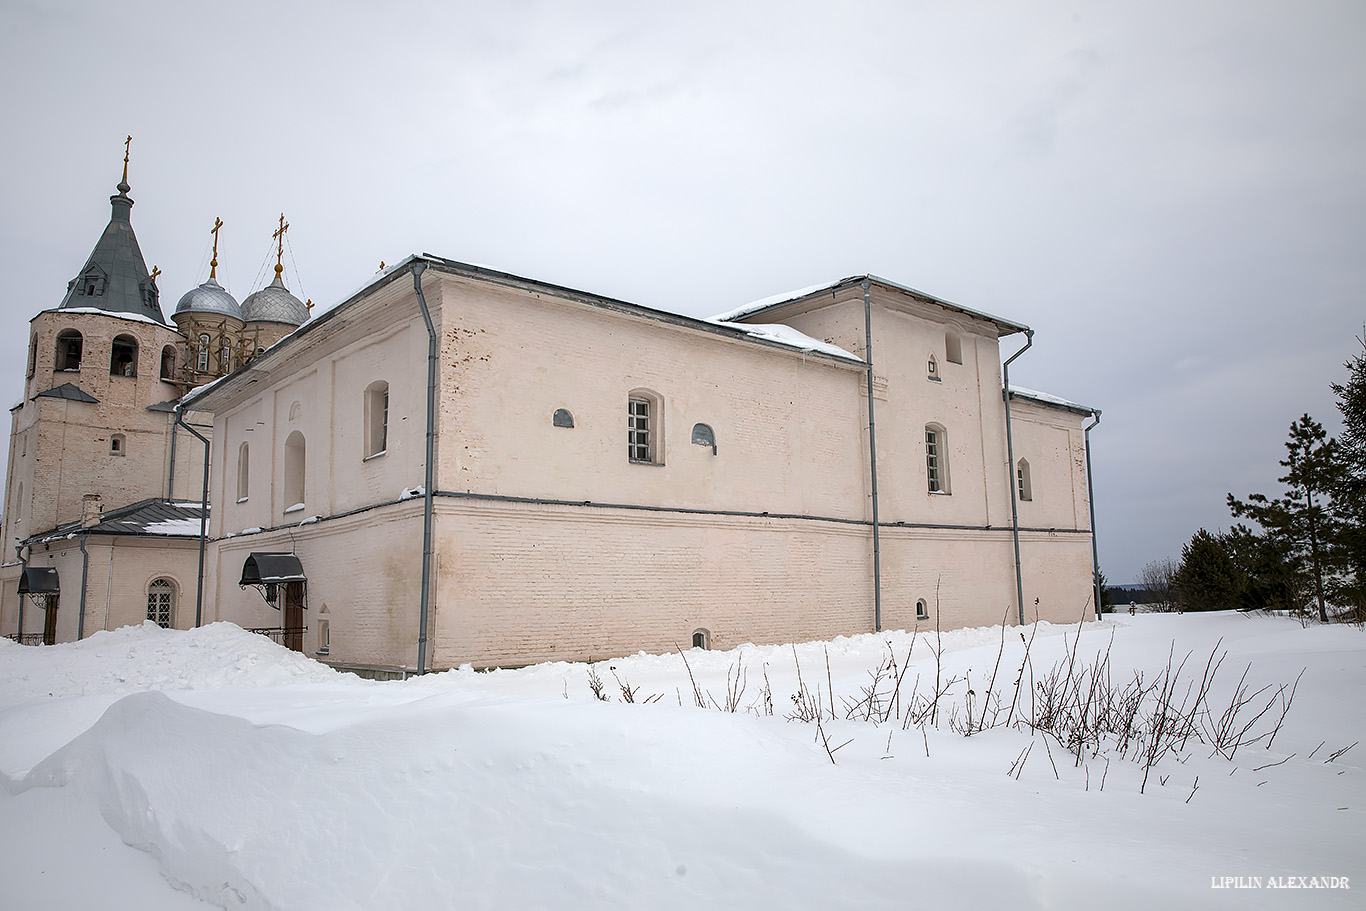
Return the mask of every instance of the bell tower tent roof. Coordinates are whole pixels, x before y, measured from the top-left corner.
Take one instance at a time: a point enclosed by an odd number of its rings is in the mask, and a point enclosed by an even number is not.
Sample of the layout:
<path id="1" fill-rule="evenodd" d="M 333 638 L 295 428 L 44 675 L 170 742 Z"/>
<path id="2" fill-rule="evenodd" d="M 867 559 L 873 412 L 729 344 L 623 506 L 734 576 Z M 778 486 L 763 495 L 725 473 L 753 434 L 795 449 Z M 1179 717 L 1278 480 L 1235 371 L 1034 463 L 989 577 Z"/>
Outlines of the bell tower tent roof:
<path id="1" fill-rule="evenodd" d="M 88 308 L 109 312 L 135 314 L 166 325 L 154 279 L 149 274 L 131 224 L 130 215 L 134 201 L 127 195 L 130 188 L 127 178 L 128 146 L 126 142 L 123 176 L 116 188 L 119 192 L 110 198 L 112 210 L 110 221 L 78 275 L 70 283 L 59 309 Z"/>

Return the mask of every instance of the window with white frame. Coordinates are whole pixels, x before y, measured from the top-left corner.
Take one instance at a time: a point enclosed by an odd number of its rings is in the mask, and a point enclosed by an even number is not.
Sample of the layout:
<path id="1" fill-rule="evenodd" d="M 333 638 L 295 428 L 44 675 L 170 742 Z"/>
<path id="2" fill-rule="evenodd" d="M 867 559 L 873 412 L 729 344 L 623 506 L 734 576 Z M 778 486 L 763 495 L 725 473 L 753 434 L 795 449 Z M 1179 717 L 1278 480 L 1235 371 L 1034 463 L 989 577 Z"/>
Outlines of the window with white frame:
<path id="1" fill-rule="evenodd" d="M 925 426 L 927 478 L 928 491 L 932 493 L 949 494 L 947 447 L 946 433 L 942 425 L 932 424 Z"/>
<path id="2" fill-rule="evenodd" d="M 927 605 L 924 599 L 921 599 L 916 602 L 916 614 L 917 620 L 923 620 L 928 619 L 928 612 Z"/>
<path id="3" fill-rule="evenodd" d="M 196 364 L 198 372 L 208 372 L 209 368 L 209 363 L 212 340 L 210 334 L 205 333 L 198 335 L 198 348 L 196 360 Z"/>
<path id="4" fill-rule="evenodd" d="M 389 384 L 384 381 L 375 381 L 367 387 L 364 394 L 364 416 L 365 426 L 364 457 L 368 458 L 382 454 L 387 450 L 387 433 L 389 402 Z"/>
<path id="5" fill-rule="evenodd" d="M 173 584 L 167 579 L 162 578 L 153 581 L 148 587 L 147 604 L 147 619 L 164 628 L 168 628 L 172 625 L 174 609 L 175 591 Z"/>
<path id="6" fill-rule="evenodd" d="M 1018 461 L 1017 466 L 1016 475 L 1018 496 L 1020 500 L 1025 501 L 1032 500 L 1032 483 L 1030 473 L 1030 466 L 1027 460 L 1022 458 Z"/>
<path id="7" fill-rule="evenodd" d="M 628 398 L 628 456 L 630 461 L 635 463 L 662 464 L 662 401 L 657 395 L 642 390 L 632 391 Z"/>

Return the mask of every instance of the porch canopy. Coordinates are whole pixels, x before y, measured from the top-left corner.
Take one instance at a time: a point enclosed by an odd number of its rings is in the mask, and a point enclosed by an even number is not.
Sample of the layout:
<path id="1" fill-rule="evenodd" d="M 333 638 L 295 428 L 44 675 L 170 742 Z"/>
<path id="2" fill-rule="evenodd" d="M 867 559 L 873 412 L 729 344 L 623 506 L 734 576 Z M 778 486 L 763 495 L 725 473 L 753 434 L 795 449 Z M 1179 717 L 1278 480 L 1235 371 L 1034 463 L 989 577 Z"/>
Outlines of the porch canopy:
<path id="1" fill-rule="evenodd" d="M 240 586 L 306 581 L 301 563 L 296 554 L 259 552 L 250 554 L 244 563 Z"/>
<path id="2" fill-rule="evenodd" d="M 25 567 L 18 583 L 18 594 L 60 593 L 58 571 L 53 567 Z"/>

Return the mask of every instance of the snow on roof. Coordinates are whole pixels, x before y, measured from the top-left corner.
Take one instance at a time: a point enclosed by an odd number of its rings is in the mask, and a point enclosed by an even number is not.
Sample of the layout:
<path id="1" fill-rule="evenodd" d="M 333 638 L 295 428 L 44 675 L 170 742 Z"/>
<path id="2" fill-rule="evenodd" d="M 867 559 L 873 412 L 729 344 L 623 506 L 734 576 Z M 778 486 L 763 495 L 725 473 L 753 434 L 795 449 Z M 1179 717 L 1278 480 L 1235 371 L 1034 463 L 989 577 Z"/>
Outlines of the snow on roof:
<path id="1" fill-rule="evenodd" d="M 116 311 L 110 311 L 92 307 L 70 307 L 62 308 L 58 307 L 43 311 L 41 313 L 74 313 L 97 314 L 130 321 L 145 323 L 175 330 L 173 326 L 139 314 Z"/>
<path id="2" fill-rule="evenodd" d="M 1009 390 L 1012 397 L 1028 399 L 1044 404 L 1065 408 L 1087 414 L 1099 414 L 1099 410 L 1086 405 L 1074 402 L 1046 393 L 1012 385 Z"/>
<path id="3" fill-rule="evenodd" d="M 815 339 L 783 324 L 746 324 L 729 322 L 717 319 L 708 319 L 709 323 L 742 331 L 752 337 L 777 343 L 803 351 L 818 352 L 862 363 L 862 359 L 840 347 L 827 342 Z"/>
<path id="4" fill-rule="evenodd" d="M 759 300 L 751 302 L 733 310 L 710 317 L 708 321 L 726 323 L 777 304 L 833 288 L 841 283 L 837 281 L 814 285 L 769 296 Z"/>

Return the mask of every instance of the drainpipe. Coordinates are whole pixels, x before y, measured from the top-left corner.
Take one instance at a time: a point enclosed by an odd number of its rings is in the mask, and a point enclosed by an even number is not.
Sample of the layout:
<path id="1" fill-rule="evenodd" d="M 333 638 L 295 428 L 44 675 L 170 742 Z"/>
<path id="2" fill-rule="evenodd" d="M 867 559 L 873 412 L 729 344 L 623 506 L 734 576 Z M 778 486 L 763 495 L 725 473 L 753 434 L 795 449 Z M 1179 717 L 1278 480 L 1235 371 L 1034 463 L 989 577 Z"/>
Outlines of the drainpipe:
<path id="1" fill-rule="evenodd" d="M 175 423 L 185 429 L 204 444 L 203 482 L 201 506 L 202 510 L 198 558 L 195 622 L 193 627 L 198 628 L 202 622 L 205 553 L 209 512 L 209 487 L 210 441 L 184 422 L 181 402 L 176 404 L 175 411 Z"/>
<path id="2" fill-rule="evenodd" d="M 1089 517 L 1092 541 L 1093 569 L 1093 579 L 1095 591 L 1095 604 L 1096 620 L 1101 619 L 1101 603 L 1102 596 L 1097 543 L 1091 463 L 1091 451 L 1089 437 L 1090 431 L 1101 422 L 1101 410 L 1093 410 L 1094 421 L 1084 428 Z"/>
<path id="3" fill-rule="evenodd" d="M 878 484 L 874 407 L 872 342 L 871 325 L 870 280 L 866 278 L 861 282 L 865 309 L 865 353 L 867 377 L 867 404 L 869 424 L 873 541 L 873 575 L 875 606 L 875 632 L 881 632 L 882 626 L 880 572 L 880 538 Z"/>
<path id="4" fill-rule="evenodd" d="M 420 606 L 420 627 L 418 641 L 418 675 L 427 673 L 427 635 L 430 606 L 430 588 L 432 544 L 435 437 L 435 416 L 438 358 L 438 339 L 421 286 L 421 278 L 427 263 L 415 262 L 410 266 L 417 299 L 428 334 L 428 381 L 427 386 L 423 534 Z"/>
<path id="5" fill-rule="evenodd" d="M 1012 520 L 1012 530 L 1017 588 L 1018 622 L 1022 627 L 1025 623 L 1018 515 L 1018 496 L 1015 461 L 1013 455 L 1013 441 L 1010 404 L 1009 365 L 1032 345 L 1033 329 L 1025 329 L 1027 344 L 1005 361 L 1003 366 L 1005 411 L 1008 451 L 1008 481 L 1011 494 Z"/>
<path id="6" fill-rule="evenodd" d="M 177 441 L 177 422 L 173 422 L 171 428 L 171 434 L 166 499 L 173 500 L 175 465 Z"/>
<path id="7" fill-rule="evenodd" d="M 79 537 L 79 547 L 82 554 L 82 574 L 78 618 L 78 641 L 84 638 L 84 631 L 86 608 L 89 555 L 86 547 L 88 535 L 82 533 Z"/>
<path id="8" fill-rule="evenodd" d="M 16 641 L 22 642 L 23 626 L 24 604 L 25 596 L 20 594 L 18 604 L 18 613 L 16 633 Z M 25 545 L 21 543 L 15 546 L 16 556 L 20 563 L 21 567 L 21 578 L 27 567 L 27 562 L 23 552 Z"/>

